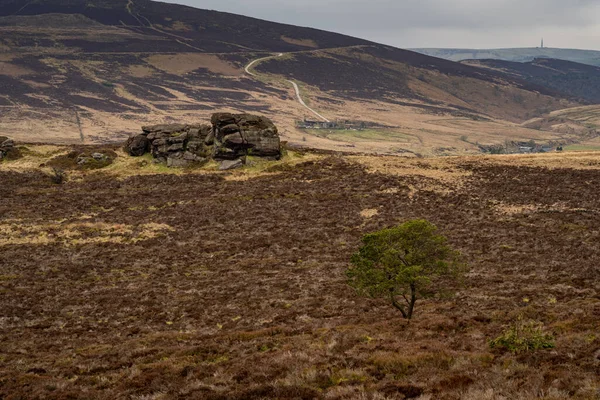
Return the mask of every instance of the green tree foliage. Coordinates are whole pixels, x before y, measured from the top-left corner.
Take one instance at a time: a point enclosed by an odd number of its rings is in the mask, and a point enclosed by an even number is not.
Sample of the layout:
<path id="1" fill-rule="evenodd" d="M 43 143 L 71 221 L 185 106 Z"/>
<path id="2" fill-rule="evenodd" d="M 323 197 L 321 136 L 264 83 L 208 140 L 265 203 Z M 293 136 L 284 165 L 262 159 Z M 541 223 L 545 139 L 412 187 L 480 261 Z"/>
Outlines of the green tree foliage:
<path id="1" fill-rule="evenodd" d="M 394 307 L 399 310 L 405 319 L 412 319 L 416 299 L 431 297 L 439 294 L 444 280 L 459 278 L 465 266 L 460 262 L 460 254 L 447 245 L 447 240 L 444 236 L 437 234 L 437 228 L 427 220 L 418 219 L 406 222 L 398 226 L 365 235 L 362 240 L 363 245 L 351 258 L 352 265 L 347 272 L 349 285 L 356 289 L 360 294 L 376 298 L 388 298 Z"/>

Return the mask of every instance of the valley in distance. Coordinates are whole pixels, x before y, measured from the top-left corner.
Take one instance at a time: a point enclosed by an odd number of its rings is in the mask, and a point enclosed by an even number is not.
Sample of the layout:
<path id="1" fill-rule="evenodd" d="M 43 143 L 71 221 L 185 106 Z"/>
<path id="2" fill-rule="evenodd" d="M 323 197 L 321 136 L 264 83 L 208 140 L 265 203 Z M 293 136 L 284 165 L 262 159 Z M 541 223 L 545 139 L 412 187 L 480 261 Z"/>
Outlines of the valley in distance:
<path id="1" fill-rule="evenodd" d="M 375 400 L 400 399 L 600 399 L 600 199 L 596 182 L 600 181 L 600 52 L 541 48 L 489 50 L 401 49 L 335 33 L 265 21 L 244 16 L 146 0 L 3 0 L 0 5 L 0 384 L 0 399 L 352 399 Z"/>

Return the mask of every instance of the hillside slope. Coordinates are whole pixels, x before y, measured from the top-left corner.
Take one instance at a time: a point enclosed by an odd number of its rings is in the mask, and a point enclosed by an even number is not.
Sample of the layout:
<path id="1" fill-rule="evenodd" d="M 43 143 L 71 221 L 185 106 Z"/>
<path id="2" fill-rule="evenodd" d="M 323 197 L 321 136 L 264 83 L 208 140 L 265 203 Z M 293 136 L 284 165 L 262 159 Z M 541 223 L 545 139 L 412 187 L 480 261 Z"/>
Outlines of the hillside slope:
<path id="1" fill-rule="evenodd" d="M 5 0 L 0 8 L 0 133 L 20 140 L 40 142 L 115 142 L 138 130 L 140 125 L 157 122 L 174 122 L 204 119 L 216 110 L 260 113 L 271 117 L 280 127 L 284 139 L 292 143 L 335 150 L 368 151 L 391 153 L 450 154 L 479 151 L 479 145 L 533 139 L 548 142 L 578 141 L 578 136 L 530 129 L 518 124 L 553 111 L 587 104 L 583 100 L 513 74 L 456 63 L 329 32 L 275 23 L 242 16 L 144 0 L 90 0 L 86 2 L 71 0 Z M 298 101 L 291 81 L 299 86 L 301 99 L 329 120 L 349 120 L 378 124 L 376 131 L 309 131 L 298 129 L 294 122 L 315 116 Z M 254 76 L 243 70 L 252 60 L 265 59 L 253 64 Z"/>
<path id="2" fill-rule="evenodd" d="M 497 60 L 469 60 L 463 61 L 464 64 L 486 68 L 496 71 L 500 71 L 532 83 L 552 88 L 559 92 L 564 93 L 596 103 L 600 103 L 600 67 L 592 66 L 568 61 L 552 59 L 540 58 L 526 63 L 522 63 Z"/>
<path id="3" fill-rule="evenodd" d="M 276 23 L 228 13 L 198 9 L 181 5 L 143 0 L 93 0 L 84 2 L 77 0 L 4 0 L 0 6 L 0 16 L 27 16 L 54 13 L 74 15 L 79 14 L 104 25 L 126 27 L 136 32 L 158 36 L 173 42 L 188 45 L 186 52 L 197 48 L 196 51 L 225 53 L 243 50 L 250 51 L 286 52 L 312 48 L 325 48 L 349 46 L 370 43 L 364 40 L 320 30 Z M 92 38 L 75 42 L 71 41 L 66 44 L 83 48 L 94 48 L 96 43 Z M 135 51 L 155 51 L 158 49 L 141 45 Z M 126 51 L 121 48 L 115 48 L 110 51 Z"/>

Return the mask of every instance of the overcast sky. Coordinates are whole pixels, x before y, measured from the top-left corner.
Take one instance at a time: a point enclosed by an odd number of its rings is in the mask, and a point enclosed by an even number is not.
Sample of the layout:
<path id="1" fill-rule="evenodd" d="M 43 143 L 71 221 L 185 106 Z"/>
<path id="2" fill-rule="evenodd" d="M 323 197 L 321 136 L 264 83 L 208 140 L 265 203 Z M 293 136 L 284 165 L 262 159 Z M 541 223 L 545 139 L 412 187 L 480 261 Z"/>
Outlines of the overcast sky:
<path id="1" fill-rule="evenodd" d="M 537 47 L 543 36 L 547 47 L 575 48 L 600 50 L 600 0 L 292 0 L 161 0 L 173 3 L 185 4 L 200 8 L 231 12 L 273 21 L 317 28 L 346 34 L 403 48 L 428 47 L 480 48 L 524 47 Z"/>

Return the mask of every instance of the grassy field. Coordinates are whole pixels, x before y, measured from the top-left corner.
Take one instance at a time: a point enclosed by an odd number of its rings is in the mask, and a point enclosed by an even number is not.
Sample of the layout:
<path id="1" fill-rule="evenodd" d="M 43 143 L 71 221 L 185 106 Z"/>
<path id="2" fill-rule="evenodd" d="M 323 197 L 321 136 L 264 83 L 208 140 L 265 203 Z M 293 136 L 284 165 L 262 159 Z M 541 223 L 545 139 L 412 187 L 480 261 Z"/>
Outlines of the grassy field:
<path id="1" fill-rule="evenodd" d="M 365 141 L 370 142 L 374 141 L 393 142 L 398 144 L 407 143 L 418 141 L 414 136 L 386 129 L 365 129 L 363 130 L 306 130 L 307 133 L 325 137 L 334 140 L 339 140 L 347 142 L 358 142 Z"/>
<path id="2" fill-rule="evenodd" d="M 584 145 L 586 144 L 580 145 L 576 144 L 574 145 L 568 145 L 563 148 L 567 151 L 600 151 L 600 145 Z"/>
<path id="3" fill-rule="evenodd" d="M 99 171 L 70 171 L 67 183 L 55 186 L 40 166 L 66 148 L 28 146 L 31 150 L 23 160 L 0 163 L 0 334 L 0 398 L 5 399 L 366 399 L 597 399 L 600 394 L 600 283 L 597 261 L 600 257 L 600 201 L 595 183 L 600 179 L 600 152 L 421 159 L 375 156 L 345 156 L 311 153 L 291 153 L 281 162 L 259 163 L 239 171 L 219 172 L 212 165 L 199 170 L 160 170 L 148 160 L 119 156 L 114 164 Z M 470 269 L 464 284 L 452 288 L 456 295 L 417 302 L 414 320 L 408 323 L 385 301 L 359 297 L 346 283 L 344 272 L 363 234 L 419 217 L 432 221 L 464 255 Z M 490 342 L 523 321 L 537 321 L 556 347 L 518 354 L 491 347 Z"/>

